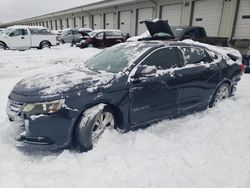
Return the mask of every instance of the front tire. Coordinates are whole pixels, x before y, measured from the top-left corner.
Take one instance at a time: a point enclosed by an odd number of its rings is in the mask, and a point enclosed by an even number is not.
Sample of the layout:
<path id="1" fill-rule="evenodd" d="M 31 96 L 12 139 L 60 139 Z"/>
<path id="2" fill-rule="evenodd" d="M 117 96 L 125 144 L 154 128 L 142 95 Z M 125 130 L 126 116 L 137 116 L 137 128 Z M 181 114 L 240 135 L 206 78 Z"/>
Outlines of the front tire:
<path id="1" fill-rule="evenodd" d="M 229 98 L 230 94 L 230 86 L 226 83 L 224 83 L 220 85 L 215 92 L 211 100 L 209 107 L 212 107 L 216 105 L 217 103 L 222 101 L 228 98 Z"/>
<path id="2" fill-rule="evenodd" d="M 104 109 L 99 112 L 93 117 L 88 117 L 82 116 L 76 129 L 76 134 L 77 142 L 81 152 L 84 152 L 92 149 L 94 142 L 95 144 L 105 130 L 106 128 L 113 129 L 116 127 L 116 122 L 113 110 L 112 109 L 108 107 L 104 107 Z"/>
<path id="3" fill-rule="evenodd" d="M 6 45 L 4 43 L 0 42 L 0 50 L 6 50 Z"/>

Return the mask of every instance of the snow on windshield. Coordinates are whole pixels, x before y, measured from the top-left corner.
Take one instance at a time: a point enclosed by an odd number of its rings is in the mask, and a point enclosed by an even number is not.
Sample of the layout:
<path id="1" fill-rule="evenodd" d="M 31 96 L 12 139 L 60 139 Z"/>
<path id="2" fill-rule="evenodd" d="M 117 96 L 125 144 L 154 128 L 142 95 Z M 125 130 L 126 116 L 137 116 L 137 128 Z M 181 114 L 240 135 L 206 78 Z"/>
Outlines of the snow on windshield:
<path id="1" fill-rule="evenodd" d="M 133 64 L 137 58 L 138 58 L 144 53 L 149 50 L 152 46 L 145 43 L 139 42 L 135 43 L 127 43 L 119 44 L 113 47 L 109 48 L 105 50 L 101 53 L 87 61 L 86 66 L 93 70 L 110 72 L 115 73 L 122 72 Z"/>

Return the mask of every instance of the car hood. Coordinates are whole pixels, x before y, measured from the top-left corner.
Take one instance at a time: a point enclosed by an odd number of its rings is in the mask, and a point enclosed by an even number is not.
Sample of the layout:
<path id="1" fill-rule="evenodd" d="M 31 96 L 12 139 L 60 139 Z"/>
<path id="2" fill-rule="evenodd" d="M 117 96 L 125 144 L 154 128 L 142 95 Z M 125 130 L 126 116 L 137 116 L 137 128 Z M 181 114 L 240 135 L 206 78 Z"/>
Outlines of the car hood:
<path id="1" fill-rule="evenodd" d="M 144 21 L 145 24 L 151 36 L 153 36 L 158 33 L 166 33 L 174 37 L 174 35 L 169 25 L 167 19 L 166 21 L 160 20 L 154 20 L 152 21 Z"/>
<path id="2" fill-rule="evenodd" d="M 74 91 L 87 90 L 85 91 L 89 92 L 93 91 L 93 88 L 96 88 L 101 85 L 106 84 L 114 78 L 114 74 L 105 72 L 99 73 L 83 69 L 72 69 L 60 73 L 52 74 L 42 74 L 38 75 L 22 80 L 13 88 L 12 92 L 16 94 L 30 96 L 51 96 Z"/>

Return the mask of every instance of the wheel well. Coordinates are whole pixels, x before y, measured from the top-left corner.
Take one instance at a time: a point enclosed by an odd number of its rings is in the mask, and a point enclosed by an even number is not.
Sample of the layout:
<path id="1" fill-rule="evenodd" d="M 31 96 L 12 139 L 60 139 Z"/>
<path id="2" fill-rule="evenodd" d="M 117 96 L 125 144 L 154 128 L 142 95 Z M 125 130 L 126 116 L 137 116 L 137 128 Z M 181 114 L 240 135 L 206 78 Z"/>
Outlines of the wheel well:
<path id="1" fill-rule="evenodd" d="M 0 43 L 4 44 L 6 48 L 8 48 L 7 44 L 5 42 L 1 41 L 0 42 Z"/>
<path id="2" fill-rule="evenodd" d="M 105 104 L 114 111 L 115 114 L 114 115 L 117 119 L 116 118 L 117 123 L 117 127 L 114 128 L 122 128 L 123 122 L 124 124 L 124 119 L 121 111 L 118 107 L 112 104 L 108 103 L 102 103 Z M 85 109 L 81 112 L 74 125 L 73 128 L 71 135 L 70 141 L 71 139 L 71 144 L 72 146 L 76 146 L 77 143 L 76 138 L 76 132 L 77 126 L 79 122 L 81 119 L 82 115 L 84 112 L 85 111 L 90 108 L 99 104 L 101 103 L 97 103 L 97 104 L 92 105 Z"/>
<path id="3" fill-rule="evenodd" d="M 232 84 L 230 80 L 224 80 L 220 82 L 216 87 L 216 88 L 213 92 L 210 99 L 209 103 L 209 107 L 213 107 L 210 105 L 212 105 L 212 101 L 216 92 L 221 85 L 225 83 L 229 85 L 230 92 L 231 92 L 231 88 L 230 90 Z"/>
<path id="4" fill-rule="evenodd" d="M 49 41 L 45 40 L 43 41 L 41 41 L 39 46 L 41 47 L 42 43 L 46 43 L 44 42 L 49 43 L 50 47 L 51 45 L 51 43 Z"/>

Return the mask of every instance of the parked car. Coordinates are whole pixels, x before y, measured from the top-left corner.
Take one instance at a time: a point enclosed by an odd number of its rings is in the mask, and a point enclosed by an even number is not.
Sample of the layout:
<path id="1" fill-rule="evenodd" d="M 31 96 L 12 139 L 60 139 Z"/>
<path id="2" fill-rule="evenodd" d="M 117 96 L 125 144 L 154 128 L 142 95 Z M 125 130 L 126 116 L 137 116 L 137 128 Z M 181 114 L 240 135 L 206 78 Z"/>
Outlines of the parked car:
<path id="1" fill-rule="evenodd" d="M 65 29 L 58 38 L 59 41 L 63 43 L 71 43 L 75 44 L 76 42 L 80 42 L 81 39 L 83 39 L 83 33 L 88 33 L 92 31 L 92 29 L 90 28 L 68 28 L 70 29 Z"/>
<path id="2" fill-rule="evenodd" d="M 11 26 L 13 27 L 9 27 L 6 29 L 4 31 L 0 36 L 0 49 L 20 49 L 22 50 L 32 48 L 38 48 L 40 49 L 45 48 L 49 48 L 58 44 L 57 40 L 56 39 L 56 35 L 53 35 L 47 28 L 39 26 Z"/>
<path id="3" fill-rule="evenodd" d="M 159 20 L 155 21 L 144 21 L 145 24 L 148 30 L 144 33 L 142 35 L 129 38 L 127 41 L 148 40 L 173 40 L 178 41 L 186 39 L 190 39 L 204 43 L 221 46 L 227 47 L 228 45 L 228 40 L 230 40 L 226 37 L 208 37 L 207 35 L 204 27 L 192 26 L 169 26 L 167 21 Z"/>
<path id="4" fill-rule="evenodd" d="M 23 80 L 16 84 L 9 96 L 7 111 L 8 116 L 11 121 L 18 121 L 22 123 L 21 133 L 16 139 L 16 147 L 25 149 L 54 150 L 68 148 L 75 144 L 79 145 L 82 151 L 90 150 L 106 128 L 113 128 L 128 131 L 166 118 L 170 118 L 212 107 L 215 103 L 231 96 L 234 92 L 242 74 L 244 66 L 240 65 L 241 58 L 233 55 L 220 54 L 201 45 L 194 45 L 178 42 L 136 42 L 134 43 L 123 43 L 104 50 L 99 54 L 90 59 L 83 65 L 75 69 L 53 74 L 49 73 L 34 76 Z"/>
<path id="5" fill-rule="evenodd" d="M 246 53 L 242 55 L 243 64 L 245 65 L 245 73 L 250 73 L 250 46 L 249 49 Z"/>
<path id="6" fill-rule="evenodd" d="M 112 46 L 116 44 L 124 42 L 124 37 L 121 31 L 119 30 L 109 30 L 105 29 L 107 30 L 95 30 L 89 33 L 88 32 L 88 36 L 85 36 L 81 42 L 77 43 L 76 46 L 82 48 L 89 47 L 103 48 Z"/>

